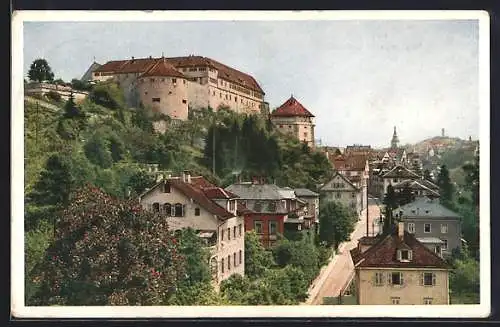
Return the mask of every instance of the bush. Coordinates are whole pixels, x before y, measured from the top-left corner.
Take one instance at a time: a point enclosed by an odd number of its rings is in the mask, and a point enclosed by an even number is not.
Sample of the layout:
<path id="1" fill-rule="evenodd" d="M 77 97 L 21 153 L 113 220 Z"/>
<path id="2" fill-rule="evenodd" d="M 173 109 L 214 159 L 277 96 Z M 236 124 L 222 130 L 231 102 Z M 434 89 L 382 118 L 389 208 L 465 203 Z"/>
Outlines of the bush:
<path id="1" fill-rule="evenodd" d="M 57 92 L 50 90 L 52 91 L 50 91 L 46 93 L 46 97 L 50 100 L 57 102 L 61 102 L 62 99 L 61 95 Z"/>

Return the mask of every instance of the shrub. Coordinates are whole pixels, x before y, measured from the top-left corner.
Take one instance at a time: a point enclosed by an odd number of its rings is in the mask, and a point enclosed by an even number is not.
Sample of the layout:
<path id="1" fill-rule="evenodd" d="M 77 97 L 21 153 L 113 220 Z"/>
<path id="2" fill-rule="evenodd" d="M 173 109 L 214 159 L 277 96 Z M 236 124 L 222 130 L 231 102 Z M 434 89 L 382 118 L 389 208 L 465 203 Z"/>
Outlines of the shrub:
<path id="1" fill-rule="evenodd" d="M 60 102 L 62 98 L 60 94 L 57 92 L 50 90 L 52 91 L 50 91 L 46 93 L 46 97 L 50 100 L 57 102 Z"/>

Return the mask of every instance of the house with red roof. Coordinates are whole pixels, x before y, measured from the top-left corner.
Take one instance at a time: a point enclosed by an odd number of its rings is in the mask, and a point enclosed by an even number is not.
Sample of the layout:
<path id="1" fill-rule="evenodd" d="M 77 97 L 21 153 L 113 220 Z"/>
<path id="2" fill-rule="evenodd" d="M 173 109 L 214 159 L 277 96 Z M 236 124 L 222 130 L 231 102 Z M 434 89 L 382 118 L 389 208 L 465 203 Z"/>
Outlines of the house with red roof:
<path id="1" fill-rule="evenodd" d="M 357 304 L 380 305 L 445 305 L 450 304 L 449 287 L 449 273 L 451 268 L 444 259 L 424 245 L 412 234 L 405 231 L 402 221 L 390 232 L 373 237 L 364 237 L 359 241 L 358 246 L 350 251 L 355 273 L 352 281 Z"/>
<path id="2" fill-rule="evenodd" d="M 278 131 L 284 134 L 293 136 L 301 142 L 305 142 L 308 146 L 313 147 L 315 146 L 314 139 L 314 128 L 315 126 L 313 121 L 314 115 L 308 110 L 297 100 L 292 96 L 279 107 L 270 114 L 270 119 L 271 121 Z"/>
<path id="3" fill-rule="evenodd" d="M 235 274 L 244 275 L 244 220 L 243 215 L 246 209 L 238 206 L 238 196 L 211 183 L 202 176 L 191 176 L 190 171 L 185 171 L 182 175 L 177 177 L 167 176 L 152 187 L 139 196 L 139 201 L 144 208 L 165 217 L 168 223 L 169 229 L 178 230 L 185 228 L 191 228 L 197 231 L 199 236 L 205 241 L 211 255 L 209 263 L 212 271 L 213 281 L 217 284 Z"/>

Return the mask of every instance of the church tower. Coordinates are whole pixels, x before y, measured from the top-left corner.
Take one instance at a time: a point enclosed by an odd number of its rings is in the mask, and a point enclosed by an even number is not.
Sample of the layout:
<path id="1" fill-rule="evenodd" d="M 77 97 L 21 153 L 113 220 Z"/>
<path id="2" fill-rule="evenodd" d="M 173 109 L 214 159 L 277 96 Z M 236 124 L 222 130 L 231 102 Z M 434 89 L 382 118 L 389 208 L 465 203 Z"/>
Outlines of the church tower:
<path id="1" fill-rule="evenodd" d="M 399 141 L 396 130 L 396 126 L 394 126 L 394 130 L 391 142 L 391 149 L 397 149 L 399 144 Z"/>

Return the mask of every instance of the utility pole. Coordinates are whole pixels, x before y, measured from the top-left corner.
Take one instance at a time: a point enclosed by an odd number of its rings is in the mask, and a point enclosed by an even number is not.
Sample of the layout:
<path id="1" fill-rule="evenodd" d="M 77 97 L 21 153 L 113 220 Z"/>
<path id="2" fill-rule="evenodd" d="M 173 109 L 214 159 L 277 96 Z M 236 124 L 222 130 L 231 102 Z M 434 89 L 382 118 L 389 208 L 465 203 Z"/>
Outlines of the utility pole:
<path id="1" fill-rule="evenodd" d="M 212 157 L 212 172 L 215 177 L 215 129 L 215 118 L 214 116 L 213 123 L 213 137 L 212 141 L 213 143 L 212 152 L 213 150 Z"/>
<path id="2" fill-rule="evenodd" d="M 39 115 L 39 103 L 37 100 L 36 105 L 36 114 L 35 131 L 35 144 L 38 145 L 38 133 Z"/>

